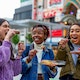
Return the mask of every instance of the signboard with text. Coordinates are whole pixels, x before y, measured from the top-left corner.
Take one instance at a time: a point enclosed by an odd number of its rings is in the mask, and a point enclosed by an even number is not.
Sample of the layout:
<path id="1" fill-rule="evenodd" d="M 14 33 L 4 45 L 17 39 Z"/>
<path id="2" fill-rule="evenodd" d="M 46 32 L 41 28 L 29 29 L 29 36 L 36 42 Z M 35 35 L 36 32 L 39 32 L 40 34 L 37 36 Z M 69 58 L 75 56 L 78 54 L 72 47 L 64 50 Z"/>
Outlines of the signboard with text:
<path id="1" fill-rule="evenodd" d="M 63 31 L 60 29 L 58 30 L 52 30 L 51 32 L 51 36 L 54 37 L 61 37 L 63 35 Z"/>
<path id="2" fill-rule="evenodd" d="M 57 9 L 53 9 L 49 10 L 51 9 L 43 11 L 43 18 L 48 18 L 56 16 L 57 11 L 59 13 L 61 13 L 63 9 L 64 8 L 55 8 Z"/>

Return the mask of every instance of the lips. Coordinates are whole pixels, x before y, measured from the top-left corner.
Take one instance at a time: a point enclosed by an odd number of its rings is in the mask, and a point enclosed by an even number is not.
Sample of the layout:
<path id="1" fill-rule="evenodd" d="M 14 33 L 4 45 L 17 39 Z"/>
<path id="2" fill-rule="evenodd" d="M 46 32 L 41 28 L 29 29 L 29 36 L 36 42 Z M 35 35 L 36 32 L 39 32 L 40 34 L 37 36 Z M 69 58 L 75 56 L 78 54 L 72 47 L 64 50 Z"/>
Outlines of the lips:
<path id="1" fill-rule="evenodd" d="M 72 36 L 71 38 L 73 42 L 77 42 L 78 41 L 78 37 L 76 36 Z"/>
<path id="2" fill-rule="evenodd" d="M 34 37 L 34 40 L 40 40 L 40 38 L 36 37 Z"/>

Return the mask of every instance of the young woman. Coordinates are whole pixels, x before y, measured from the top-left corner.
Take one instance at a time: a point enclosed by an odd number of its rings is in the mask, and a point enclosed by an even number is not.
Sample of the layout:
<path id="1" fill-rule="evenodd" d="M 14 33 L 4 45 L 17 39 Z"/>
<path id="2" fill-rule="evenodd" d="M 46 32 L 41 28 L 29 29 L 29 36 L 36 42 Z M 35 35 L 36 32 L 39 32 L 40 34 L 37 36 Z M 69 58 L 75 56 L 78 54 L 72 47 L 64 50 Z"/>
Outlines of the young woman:
<path id="1" fill-rule="evenodd" d="M 42 61 L 43 64 L 45 62 L 41 60 L 43 60 L 47 60 L 45 61 L 50 60 L 54 60 L 54 55 L 52 50 L 47 48 L 48 47 L 44 46 L 44 43 L 47 38 L 49 34 L 49 31 L 47 27 L 43 25 L 35 25 L 32 29 L 32 35 L 33 43 L 29 46 L 27 46 L 25 51 L 23 52 L 22 57 L 22 75 L 21 80 L 49 80 L 49 78 L 54 78 L 56 76 L 57 72 L 57 70 L 54 66 L 56 65 L 54 64 L 48 64 L 50 65 L 46 64 L 46 65 L 41 64 L 41 61 Z"/>
<path id="2" fill-rule="evenodd" d="M 60 80 L 80 80 L 80 74 L 79 76 L 80 72 L 80 24 L 78 23 L 73 24 L 70 28 L 69 33 L 69 39 L 64 39 L 59 42 L 58 51 L 56 58 L 56 59 L 61 60 L 62 60 L 66 61 L 66 65 L 62 67 L 62 69 L 60 75 Z"/>
<path id="3" fill-rule="evenodd" d="M 0 18 L 0 80 L 13 80 L 13 76 L 15 76 L 21 73 L 21 63 L 20 58 L 18 55 L 16 59 L 15 59 L 13 54 L 12 47 L 10 40 L 11 39 L 13 35 L 18 34 L 19 34 L 19 31 L 18 31 L 14 29 L 10 29 L 10 26 L 8 21 L 4 19 Z"/>

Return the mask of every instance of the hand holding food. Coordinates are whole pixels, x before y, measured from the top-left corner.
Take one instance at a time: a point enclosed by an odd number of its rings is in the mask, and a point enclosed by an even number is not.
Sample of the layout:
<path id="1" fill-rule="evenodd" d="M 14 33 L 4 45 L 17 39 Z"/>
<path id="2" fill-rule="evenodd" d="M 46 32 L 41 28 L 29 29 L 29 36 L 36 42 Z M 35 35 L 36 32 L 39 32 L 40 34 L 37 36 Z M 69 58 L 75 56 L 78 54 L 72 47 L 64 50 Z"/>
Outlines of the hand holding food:
<path id="1" fill-rule="evenodd" d="M 71 54 L 76 54 L 80 55 L 80 50 L 76 50 L 78 51 L 70 51 Z"/>
<path id="2" fill-rule="evenodd" d="M 49 67 L 58 66 L 60 67 L 65 66 L 66 62 L 61 60 L 52 60 L 54 61 L 48 60 L 42 60 L 41 63 L 42 64 L 49 66 Z"/>
<path id="3" fill-rule="evenodd" d="M 26 63 L 29 63 L 36 54 L 37 52 L 37 50 L 33 49 L 34 50 L 30 50 L 28 57 L 26 61 Z"/>
<path id="4" fill-rule="evenodd" d="M 5 40 L 9 41 L 15 34 L 19 34 L 20 33 L 19 30 L 11 29 L 9 29 L 8 34 L 7 32 L 6 36 L 4 40 Z"/>
<path id="5" fill-rule="evenodd" d="M 18 55 L 22 55 L 22 53 L 25 49 L 25 47 L 24 42 L 19 42 L 18 45 Z"/>
<path id="6" fill-rule="evenodd" d="M 48 60 L 42 60 L 41 63 L 42 64 L 46 65 L 50 67 L 56 66 L 58 64 L 53 62 L 54 61 Z"/>
<path id="7" fill-rule="evenodd" d="M 68 39 L 62 39 L 59 43 L 59 45 L 62 49 L 66 47 L 66 43 L 68 42 Z"/>

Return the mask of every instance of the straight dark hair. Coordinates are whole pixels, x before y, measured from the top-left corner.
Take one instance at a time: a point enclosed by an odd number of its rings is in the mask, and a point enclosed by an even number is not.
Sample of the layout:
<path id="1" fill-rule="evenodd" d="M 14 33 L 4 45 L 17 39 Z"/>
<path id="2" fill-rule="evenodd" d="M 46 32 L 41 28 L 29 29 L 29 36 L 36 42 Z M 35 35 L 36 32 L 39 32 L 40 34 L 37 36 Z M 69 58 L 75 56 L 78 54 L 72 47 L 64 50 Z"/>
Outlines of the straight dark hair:
<path id="1" fill-rule="evenodd" d="M 11 54 L 10 58 L 11 60 L 15 60 L 13 52 L 13 49 L 12 44 L 10 50 L 11 50 Z M 9 23 L 6 19 L 0 18 L 0 26 L 1 26 L 3 22 L 7 21 Z M 0 40 L 0 45 L 1 47 L 2 43 Z"/>

